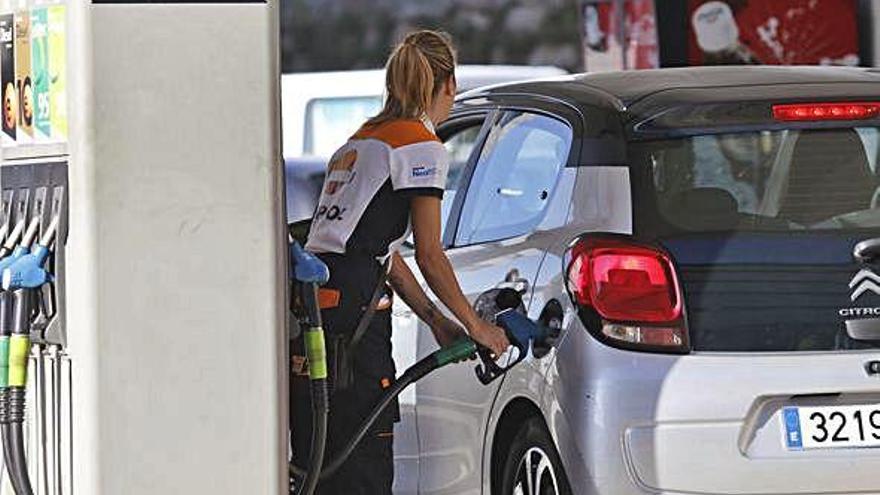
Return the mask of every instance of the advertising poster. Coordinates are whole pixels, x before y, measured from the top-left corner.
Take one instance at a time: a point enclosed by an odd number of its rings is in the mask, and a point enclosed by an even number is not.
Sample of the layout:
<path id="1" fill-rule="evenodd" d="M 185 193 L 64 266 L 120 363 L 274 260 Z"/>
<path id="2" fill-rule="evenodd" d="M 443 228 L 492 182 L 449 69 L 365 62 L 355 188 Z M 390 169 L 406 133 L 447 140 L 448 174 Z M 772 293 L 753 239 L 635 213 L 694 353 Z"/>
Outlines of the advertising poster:
<path id="1" fill-rule="evenodd" d="M 659 48 L 654 0 L 628 0 L 625 4 L 625 37 L 626 57 L 625 62 L 628 69 L 647 69 L 659 67 Z"/>
<path id="2" fill-rule="evenodd" d="M 61 5 L 47 7 L 48 35 L 48 61 L 49 83 L 49 113 L 51 125 L 51 135 L 53 139 L 65 140 L 67 136 L 66 69 L 66 44 L 65 7 Z"/>
<path id="3" fill-rule="evenodd" d="M 33 80 L 34 122 L 35 134 L 42 138 L 47 138 L 51 136 L 50 106 L 49 95 L 48 26 L 47 12 L 45 8 L 36 8 L 31 13 L 31 60 Z"/>
<path id="4" fill-rule="evenodd" d="M 585 0 L 582 4 L 582 30 L 585 66 L 587 71 L 594 72 L 615 70 L 659 68 L 659 51 L 654 0 Z"/>
<path id="5" fill-rule="evenodd" d="M 19 112 L 17 138 L 19 142 L 32 137 L 33 131 L 34 106 L 31 74 L 30 13 L 26 10 L 16 12 L 14 19 L 15 27 L 15 44 L 14 48 L 15 56 L 15 67 L 16 89 L 18 93 L 18 102 Z"/>
<path id="6" fill-rule="evenodd" d="M 0 85 L 2 85 L 2 128 L 5 142 L 15 142 L 18 116 L 17 104 L 18 100 L 15 84 L 14 33 L 14 22 L 12 14 L 0 15 L 0 64 Z"/>
<path id="7" fill-rule="evenodd" d="M 582 4 L 582 32 L 584 48 L 584 61 L 585 69 L 589 72 L 600 72 L 624 69 L 624 54 L 621 42 L 618 2 L 613 0 L 599 1 L 587 1 Z"/>
<path id="8" fill-rule="evenodd" d="M 696 0 L 688 0 L 689 28 L 688 59 L 689 65 L 759 64 L 790 65 L 794 64 L 855 65 L 859 64 L 857 9 L 856 0 Z"/>

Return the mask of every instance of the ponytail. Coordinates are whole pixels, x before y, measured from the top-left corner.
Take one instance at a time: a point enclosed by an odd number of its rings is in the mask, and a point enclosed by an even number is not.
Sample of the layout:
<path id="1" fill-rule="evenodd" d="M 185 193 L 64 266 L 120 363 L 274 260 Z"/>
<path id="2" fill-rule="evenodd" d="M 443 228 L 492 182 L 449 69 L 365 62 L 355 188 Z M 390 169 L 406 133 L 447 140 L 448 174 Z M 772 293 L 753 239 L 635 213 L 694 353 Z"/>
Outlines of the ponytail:
<path id="1" fill-rule="evenodd" d="M 449 77 L 454 76 L 455 52 L 447 36 L 439 32 L 423 30 L 414 32 L 406 36 L 402 42 L 395 47 L 386 65 L 386 100 L 382 111 L 368 121 L 366 125 L 376 125 L 390 120 L 401 119 L 418 119 L 427 111 L 433 100 Z"/>

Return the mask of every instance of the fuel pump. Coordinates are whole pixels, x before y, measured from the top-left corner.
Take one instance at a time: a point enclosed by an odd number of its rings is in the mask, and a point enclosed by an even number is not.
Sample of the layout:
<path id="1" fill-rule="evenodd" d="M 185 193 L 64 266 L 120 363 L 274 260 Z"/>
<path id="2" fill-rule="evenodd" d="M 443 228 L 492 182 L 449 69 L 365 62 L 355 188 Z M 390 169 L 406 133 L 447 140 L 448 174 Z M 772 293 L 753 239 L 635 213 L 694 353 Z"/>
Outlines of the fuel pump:
<path id="1" fill-rule="evenodd" d="M 0 199 L 13 205 L 0 223 L 0 264 L 8 269 L 19 256 L 29 255 L 30 265 L 8 271 L 6 290 L 0 289 L 0 397 L 0 414 L 13 434 L 23 419 L 28 461 L 11 454 L 3 461 L 13 477 L 29 471 L 34 494 L 261 493 L 279 495 L 287 490 L 285 435 L 287 430 L 285 356 L 287 243 L 282 228 L 284 187 L 280 137 L 278 0 L 151 2 L 136 1 L 0 0 L 1 80 L 7 109 L 0 131 Z M 55 201 L 61 203 L 54 242 L 35 242 L 51 226 Z M 230 60 L 235 65 L 195 62 L 184 53 L 196 50 L 205 61 Z M 19 492 L 27 491 L 23 480 L 13 480 Z M 228 26 L 219 43 L 217 26 Z M 27 394 L 26 416 L 17 412 L 23 404 Z"/>

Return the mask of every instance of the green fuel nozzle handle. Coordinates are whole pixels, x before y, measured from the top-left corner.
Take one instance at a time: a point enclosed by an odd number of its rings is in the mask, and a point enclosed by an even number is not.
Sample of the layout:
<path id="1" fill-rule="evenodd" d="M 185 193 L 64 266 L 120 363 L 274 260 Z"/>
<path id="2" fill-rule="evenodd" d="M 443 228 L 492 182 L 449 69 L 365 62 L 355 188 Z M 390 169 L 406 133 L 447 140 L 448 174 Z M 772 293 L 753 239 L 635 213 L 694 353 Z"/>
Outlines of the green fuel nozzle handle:
<path id="1" fill-rule="evenodd" d="M 470 338 L 463 338 L 450 345 L 435 352 L 436 361 L 439 366 L 444 366 L 451 363 L 466 360 L 473 356 L 477 351 L 477 346 Z"/>

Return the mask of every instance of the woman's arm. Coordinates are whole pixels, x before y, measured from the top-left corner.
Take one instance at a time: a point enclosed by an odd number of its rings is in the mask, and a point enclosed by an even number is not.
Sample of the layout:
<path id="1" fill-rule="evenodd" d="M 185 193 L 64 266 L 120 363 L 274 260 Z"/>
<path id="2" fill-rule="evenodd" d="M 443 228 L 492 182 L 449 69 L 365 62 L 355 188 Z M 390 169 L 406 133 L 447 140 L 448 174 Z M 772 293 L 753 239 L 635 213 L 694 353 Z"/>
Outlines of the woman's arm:
<path id="1" fill-rule="evenodd" d="M 489 349 L 496 355 L 502 354 L 510 345 L 502 329 L 479 318 L 465 297 L 459 285 L 451 265 L 441 245 L 440 238 L 440 199 L 433 196 L 416 196 L 411 201 L 411 219 L 415 241 L 416 261 L 430 288 L 444 304 L 466 328 L 473 339 Z"/>
<path id="2" fill-rule="evenodd" d="M 392 256 L 392 261 L 389 280 L 394 290 L 413 311 L 417 317 L 429 325 L 439 345 L 446 346 L 467 335 L 462 327 L 455 322 L 446 317 L 428 297 L 422 289 L 409 267 L 399 253 L 395 252 Z"/>

